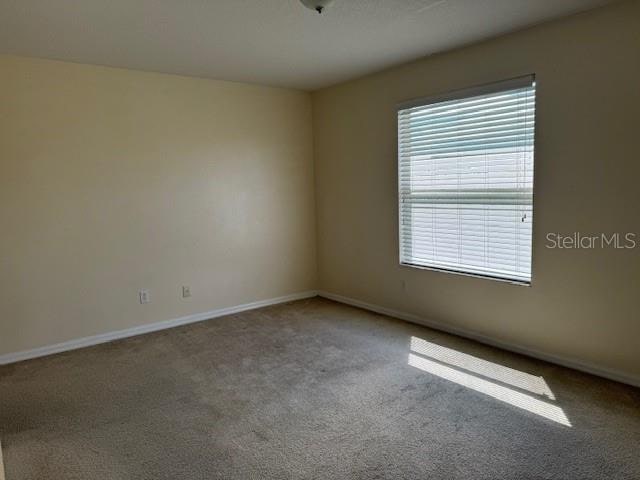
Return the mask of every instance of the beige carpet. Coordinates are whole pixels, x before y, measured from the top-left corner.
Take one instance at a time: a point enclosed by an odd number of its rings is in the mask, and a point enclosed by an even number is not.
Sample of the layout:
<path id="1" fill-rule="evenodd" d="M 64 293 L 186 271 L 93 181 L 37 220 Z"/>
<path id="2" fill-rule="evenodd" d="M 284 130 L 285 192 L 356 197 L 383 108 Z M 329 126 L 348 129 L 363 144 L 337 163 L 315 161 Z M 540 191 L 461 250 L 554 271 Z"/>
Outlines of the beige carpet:
<path id="1" fill-rule="evenodd" d="M 7 480 L 226 479 L 640 479 L 640 390 L 322 299 L 311 299 L 239 314 L 161 332 L 0 368 L 0 430 Z"/>

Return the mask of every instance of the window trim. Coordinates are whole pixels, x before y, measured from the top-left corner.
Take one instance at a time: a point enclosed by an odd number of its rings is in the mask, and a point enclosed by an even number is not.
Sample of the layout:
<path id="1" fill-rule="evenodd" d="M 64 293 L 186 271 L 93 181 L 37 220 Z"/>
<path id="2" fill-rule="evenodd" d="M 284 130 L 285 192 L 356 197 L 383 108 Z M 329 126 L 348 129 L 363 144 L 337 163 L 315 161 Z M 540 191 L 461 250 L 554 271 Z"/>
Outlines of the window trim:
<path id="1" fill-rule="evenodd" d="M 537 83 L 535 73 L 529 74 L 489 83 L 407 100 L 396 104 L 396 125 L 398 113 L 402 110 L 437 103 L 493 93 L 508 90 L 526 87 Z M 536 215 L 533 215 L 531 229 L 531 275 L 528 281 L 509 278 L 480 273 L 402 262 L 402 225 L 401 221 L 402 211 L 402 204 L 400 196 L 401 189 L 400 158 L 400 144 L 396 127 L 396 138 L 397 148 L 396 159 L 397 173 L 398 231 L 398 261 L 400 267 L 412 268 L 475 278 L 491 280 L 514 285 L 531 287 L 533 283 L 534 271 L 534 251 L 533 244 L 536 219 Z M 532 211 L 535 211 L 535 194 L 536 166 L 538 162 L 534 160 L 532 188 Z M 537 116 L 535 114 L 533 127 L 534 147 L 534 156 L 536 150 Z M 537 112 L 537 94 L 536 96 L 536 114 Z"/>

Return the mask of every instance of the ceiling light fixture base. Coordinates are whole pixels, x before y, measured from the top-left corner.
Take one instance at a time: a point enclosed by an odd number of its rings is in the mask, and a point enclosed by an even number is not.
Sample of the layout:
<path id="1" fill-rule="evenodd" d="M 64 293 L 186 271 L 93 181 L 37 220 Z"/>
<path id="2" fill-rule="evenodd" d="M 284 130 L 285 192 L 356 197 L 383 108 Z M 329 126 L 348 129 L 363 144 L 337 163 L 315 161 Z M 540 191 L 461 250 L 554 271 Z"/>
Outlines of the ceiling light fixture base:
<path id="1" fill-rule="evenodd" d="M 327 7 L 334 1 L 332 0 L 300 0 L 303 5 L 308 8 L 315 11 L 321 15 Z"/>

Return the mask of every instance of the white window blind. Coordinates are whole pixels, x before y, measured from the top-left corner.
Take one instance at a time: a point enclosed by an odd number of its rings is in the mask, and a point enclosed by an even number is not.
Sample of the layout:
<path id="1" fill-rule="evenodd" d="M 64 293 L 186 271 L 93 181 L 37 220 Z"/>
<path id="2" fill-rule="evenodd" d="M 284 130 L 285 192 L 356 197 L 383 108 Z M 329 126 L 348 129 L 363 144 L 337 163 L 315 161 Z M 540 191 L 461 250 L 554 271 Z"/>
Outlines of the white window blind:
<path id="1" fill-rule="evenodd" d="M 398 109 L 400 256 L 401 264 L 505 279 L 521 283 L 530 283 L 532 244 L 535 86 L 534 76 L 520 78 L 402 105 Z"/>

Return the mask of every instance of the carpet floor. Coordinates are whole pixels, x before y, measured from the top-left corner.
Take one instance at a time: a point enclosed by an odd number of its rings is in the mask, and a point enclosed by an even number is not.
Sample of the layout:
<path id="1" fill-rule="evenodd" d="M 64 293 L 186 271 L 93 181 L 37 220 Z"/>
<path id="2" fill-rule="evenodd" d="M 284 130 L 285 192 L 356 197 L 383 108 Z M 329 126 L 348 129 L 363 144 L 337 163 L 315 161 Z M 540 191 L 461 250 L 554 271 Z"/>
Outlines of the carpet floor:
<path id="1" fill-rule="evenodd" d="M 242 479 L 598 479 L 640 479 L 640 390 L 634 388 L 323 299 L 315 298 L 256 310 L 75 351 L 0 367 L 0 432 L 7 480 Z"/>

